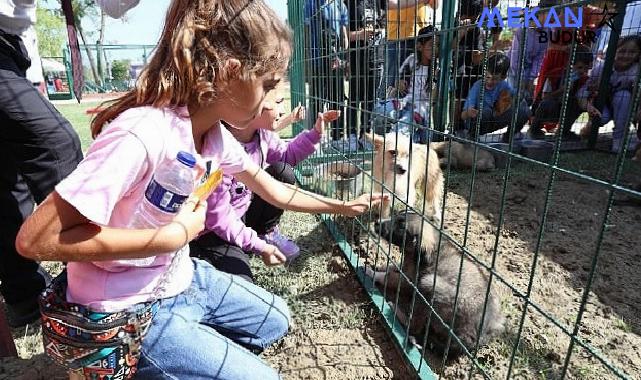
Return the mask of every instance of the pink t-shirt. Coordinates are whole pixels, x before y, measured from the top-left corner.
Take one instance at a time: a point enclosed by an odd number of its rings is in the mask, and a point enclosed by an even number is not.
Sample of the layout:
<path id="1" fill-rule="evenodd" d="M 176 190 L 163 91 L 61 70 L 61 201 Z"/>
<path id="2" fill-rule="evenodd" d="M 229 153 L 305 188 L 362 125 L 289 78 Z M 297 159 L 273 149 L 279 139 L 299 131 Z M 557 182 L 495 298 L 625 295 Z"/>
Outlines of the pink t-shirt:
<path id="1" fill-rule="evenodd" d="M 245 170 L 250 159 L 235 138 L 222 126 L 215 126 L 206 134 L 201 155 L 196 152 L 193 139 L 191 122 L 186 108 L 168 109 L 159 109 L 151 107 L 140 107 L 127 110 L 106 126 L 93 143 L 76 170 L 56 186 L 56 191 L 82 214 L 94 223 L 105 226 L 124 228 L 129 225 L 134 211 L 143 199 L 145 190 L 157 166 L 164 160 L 174 160 L 179 150 L 190 152 L 197 160 L 196 167 L 206 172 L 220 167 L 225 174 L 234 174 Z M 93 310 L 108 312 L 123 310 L 137 303 L 174 296 L 186 290 L 192 280 L 193 268 L 187 245 L 177 252 L 159 253 L 151 263 L 141 264 L 144 260 L 132 260 L 129 266 L 127 260 L 92 262 L 71 262 L 67 264 L 68 280 L 67 301 L 86 305 Z"/>

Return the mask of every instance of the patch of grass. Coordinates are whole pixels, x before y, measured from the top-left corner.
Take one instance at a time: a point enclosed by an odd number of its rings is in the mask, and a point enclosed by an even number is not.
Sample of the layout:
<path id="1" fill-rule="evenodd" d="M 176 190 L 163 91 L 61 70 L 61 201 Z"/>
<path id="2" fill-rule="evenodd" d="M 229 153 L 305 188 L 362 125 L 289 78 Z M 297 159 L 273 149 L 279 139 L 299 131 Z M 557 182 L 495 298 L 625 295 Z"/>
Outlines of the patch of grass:
<path id="1" fill-rule="evenodd" d="M 617 317 L 614 322 L 614 326 L 619 329 L 627 333 L 629 333 L 633 332 L 632 326 L 626 322 L 623 318 L 619 318 Z"/>
<path id="2" fill-rule="evenodd" d="M 14 340 L 19 357 L 24 358 L 30 358 L 45 351 L 44 350 L 42 340 L 42 332 L 39 323 L 34 323 L 21 328 L 13 330 Z"/>
<path id="3" fill-rule="evenodd" d="M 286 299 L 297 324 L 304 328 L 323 328 L 327 329 L 348 328 L 355 328 L 361 326 L 366 319 L 366 314 L 360 304 L 353 304 L 344 302 L 335 298 L 332 289 L 337 282 L 344 281 L 340 276 L 327 270 L 327 262 L 331 255 L 330 250 L 323 248 L 317 252 L 305 252 L 289 267 L 266 268 L 260 259 L 252 260 L 252 268 L 258 285 L 263 287 Z"/>
<path id="4" fill-rule="evenodd" d="M 92 116 L 86 113 L 86 110 L 96 107 L 102 103 L 99 102 L 84 102 L 80 104 L 75 103 L 55 104 L 55 106 L 58 110 L 71 124 L 78 134 L 81 141 L 83 151 L 87 151 L 86 150 L 92 141 L 90 128 L 90 124 Z"/>
<path id="5" fill-rule="evenodd" d="M 572 371 L 576 378 L 582 380 L 589 380 L 602 378 L 599 371 L 596 366 L 592 365 L 583 365 L 578 367 Z"/>
<path id="6" fill-rule="evenodd" d="M 338 259 L 332 256 L 334 243 L 322 224 L 312 215 L 293 213 L 285 213 L 280 226 L 282 231 L 287 231 L 287 236 L 295 240 L 301 248 L 301 255 L 289 266 L 266 267 L 258 257 L 252 260 L 252 269 L 258 285 L 286 299 L 296 324 L 302 329 L 327 329 L 360 328 L 372 319 L 372 312 L 357 281 L 344 264 L 339 271 L 329 269 L 329 263 Z"/>
<path id="7" fill-rule="evenodd" d="M 93 139 L 91 138 L 90 123 L 93 116 L 85 112 L 100 105 L 103 101 L 92 101 L 90 102 L 84 102 L 80 104 L 76 103 L 58 103 L 54 105 L 58 110 L 71 124 L 78 134 L 80 138 L 83 151 L 86 151 Z M 278 132 L 282 138 L 289 138 L 293 137 L 293 126 L 291 125 Z M 282 92 L 284 99 L 285 107 L 285 112 L 290 112 L 290 95 L 288 87 L 286 92 Z"/>
<path id="8" fill-rule="evenodd" d="M 545 349 L 534 347 L 522 340 L 517 347 L 513 366 L 512 375 L 515 379 L 527 374 L 535 374 L 536 378 L 543 379 L 547 379 L 558 378 L 558 371 L 547 356 L 549 356 Z M 514 348 L 515 341 L 515 337 L 507 337 L 498 342 L 498 351 L 502 357 L 509 358 Z"/>

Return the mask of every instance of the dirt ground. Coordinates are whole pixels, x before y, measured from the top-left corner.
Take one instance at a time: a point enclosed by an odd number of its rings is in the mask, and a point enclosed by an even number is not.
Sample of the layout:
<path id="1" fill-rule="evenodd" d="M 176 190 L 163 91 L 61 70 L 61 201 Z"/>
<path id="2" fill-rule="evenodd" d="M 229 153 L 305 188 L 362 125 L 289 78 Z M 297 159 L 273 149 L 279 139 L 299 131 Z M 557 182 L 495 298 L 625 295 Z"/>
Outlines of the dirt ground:
<path id="1" fill-rule="evenodd" d="M 444 223 L 445 232 L 485 264 L 491 267 L 495 243 L 497 244 L 495 268 L 502 280 L 494 277 L 492 286 L 500 295 L 502 307 L 508 321 L 505 335 L 479 350 L 477 359 L 490 378 L 506 378 L 511 356 L 516 345 L 520 321 L 525 312 L 523 328 L 509 378 L 553 379 L 561 377 L 570 341 L 569 337 L 548 318 L 554 319 L 570 333 L 576 329 L 576 336 L 594 348 L 598 354 L 630 378 L 641 379 L 641 321 L 640 317 L 641 285 L 641 233 L 641 207 L 626 203 L 612 207 L 606 226 L 585 310 L 578 325 L 576 321 L 595 255 L 609 195 L 604 188 L 573 176 L 557 173 L 548 199 L 549 172 L 524 163 L 515 162 L 507 182 L 502 226 L 497 235 L 504 180 L 503 172 L 478 173 L 472 188 L 470 172 L 451 172 L 448 181 Z M 605 181 L 613 174 L 614 158 L 606 153 L 583 153 L 563 155 L 559 166 Z M 604 379 L 617 378 L 616 374 L 585 349 L 575 345 L 565 377 L 572 379 Z M 467 378 L 471 365 L 470 358 L 463 357 L 443 363 L 440 357 L 426 355 L 431 368 L 446 379 Z M 625 166 L 620 184 L 631 187 L 641 182 L 639 165 L 629 161 Z M 537 240 L 544 208 L 547 214 L 536 260 Z M 530 282 L 530 304 L 526 309 L 524 299 L 517 294 L 527 295 Z M 373 243 L 362 242 L 361 252 L 371 249 Z M 379 254 L 376 264 L 383 265 L 388 256 Z M 625 197 L 614 195 L 617 202 Z M 469 213 L 469 229 L 465 228 Z M 474 377 L 483 378 L 478 372 Z"/>
<path id="2" fill-rule="evenodd" d="M 604 188 L 567 175 L 557 175 L 548 198 L 549 173 L 522 163 L 514 163 L 505 194 L 504 216 L 499 234 L 495 268 L 502 280 L 494 278 L 493 285 L 499 294 L 508 322 L 505 334 L 477 352 L 477 360 L 491 378 L 505 378 L 517 338 L 520 319 L 525 311 L 523 328 L 509 378 L 522 379 L 553 379 L 560 378 L 570 341 L 565 333 L 536 309 L 542 310 L 569 331 L 573 332 L 597 246 L 608 198 Z M 286 337 L 261 355 L 287 379 L 411 379 L 416 378 L 406 366 L 361 287 L 326 230 L 313 216 L 286 213 L 281 228 L 301 246 L 302 254 L 291 266 L 268 269 L 254 260 L 256 276 L 261 285 L 287 299 L 294 317 L 294 325 Z M 605 229 L 586 307 L 575 334 L 630 378 L 641 379 L 641 305 L 641 252 L 638 248 L 641 244 L 641 207 L 613 206 Z M 457 241 L 463 243 L 483 262 L 491 266 L 499 219 L 504 177 L 501 171 L 476 175 L 470 202 L 470 172 L 449 173 L 444 223 L 446 231 Z M 38 328 L 14 331 L 22 360 L 0 361 L 0 379 L 63 379 L 65 374 L 47 361 L 42 353 Z M 609 379 L 617 377 L 591 354 L 575 344 L 566 376 L 570 379 Z M 612 156 L 586 152 L 583 156 L 567 155 L 561 165 L 606 181 L 612 173 Z M 427 358 L 432 369 L 446 379 L 466 379 L 471 366 L 470 358 L 462 357 L 442 363 L 440 358 L 428 353 Z M 621 182 L 627 186 L 641 178 L 638 168 L 631 163 L 625 167 Z M 544 207 L 548 210 L 536 261 L 537 238 Z M 530 304 L 526 304 L 505 282 L 526 295 L 530 284 Z M 469 228 L 464 231 L 469 209 Z"/>
<path id="3" fill-rule="evenodd" d="M 641 321 L 640 316 L 641 302 L 641 250 L 641 207 L 614 206 L 611 210 L 602 239 L 600 253 L 595 258 L 609 194 L 604 188 L 569 175 L 556 175 L 549 198 L 547 191 L 550 175 L 528 165 L 516 163 L 514 174 L 509 178 L 506 192 L 503 227 L 500 231 L 495 266 L 498 274 L 521 293 L 526 294 L 531 280 L 530 301 L 572 333 L 576 328 L 576 336 L 590 345 L 608 361 L 632 378 L 641 378 Z M 516 355 L 512 377 L 560 378 L 570 341 L 567 335 L 535 309 L 528 306 L 520 345 Z M 497 172 L 477 177 L 474 187 L 467 246 L 490 266 L 500 212 L 504 178 Z M 495 342 L 480 353 L 491 377 L 504 378 L 509 360 L 505 353 L 512 352 L 519 322 L 524 310 L 524 301 L 499 281 L 495 281 L 509 322 L 504 340 Z M 462 180 L 457 178 L 450 181 L 445 225 L 457 241 L 463 242 L 470 185 L 469 177 Z M 579 153 L 562 156 L 561 167 L 577 170 L 584 175 L 606 180 L 612 175 L 614 163 L 611 155 L 592 153 Z M 600 379 L 615 378 L 614 374 L 588 352 L 576 346 L 569 360 L 568 378 Z M 628 187 L 641 181 L 639 166 L 628 161 L 620 183 Z M 584 313 L 576 324 L 584 291 L 589 281 L 593 260 L 597 263 Z M 447 378 L 453 378 L 460 373 L 460 366 L 469 360 L 461 360 L 442 369 Z M 548 210 L 536 261 L 534 256 L 544 208 Z"/>

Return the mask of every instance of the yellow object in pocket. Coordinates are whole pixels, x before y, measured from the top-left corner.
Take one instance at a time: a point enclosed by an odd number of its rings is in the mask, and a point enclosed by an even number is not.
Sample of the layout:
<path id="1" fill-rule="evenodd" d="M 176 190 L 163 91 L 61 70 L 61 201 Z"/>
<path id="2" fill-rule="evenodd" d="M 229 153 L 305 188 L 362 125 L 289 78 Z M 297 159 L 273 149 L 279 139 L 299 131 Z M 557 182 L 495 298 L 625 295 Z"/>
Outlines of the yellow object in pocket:
<path id="1" fill-rule="evenodd" d="M 221 169 L 218 169 L 211 174 L 204 183 L 198 186 L 194 192 L 194 195 L 198 196 L 199 201 L 203 202 L 207 200 L 207 199 L 218 185 L 222 182 L 223 177 L 223 173 Z"/>

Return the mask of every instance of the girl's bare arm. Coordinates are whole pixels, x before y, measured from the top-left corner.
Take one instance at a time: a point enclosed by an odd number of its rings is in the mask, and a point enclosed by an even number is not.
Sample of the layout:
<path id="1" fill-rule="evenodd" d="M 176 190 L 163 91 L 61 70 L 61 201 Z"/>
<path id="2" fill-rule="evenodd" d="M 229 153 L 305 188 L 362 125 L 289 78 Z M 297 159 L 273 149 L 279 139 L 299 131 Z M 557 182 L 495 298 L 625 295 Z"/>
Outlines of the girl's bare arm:
<path id="1" fill-rule="evenodd" d="M 366 211 L 372 205 L 378 204 L 383 197 L 379 195 L 370 196 L 368 195 L 363 195 L 351 201 L 343 201 L 329 198 L 303 190 L 293 185 L 288 185 L 274 179 L 268 174 L 252 162 L 246 171 L 236 174 L 235 177 L 263 199 L 274 206 L 288 210 L 311 213 L 318 213 L 341 214 L 348 216 L 356 216 Z"/>
<path id="2" fill-rule="evenodd" d="M 16 247 L 19 253 L 25 257 L 38 261 L 98 261 L 149 257 L 160 253 L 175 251 L 189 242 L 204 226 L 205 207 L 191 197 L 171 224 L 155 229 L 130 229 L 105 227 L 94 224 L 85 217 L 73 206 L 62 198 L 54 191 L 23 224 L 16 239 Z"/>

